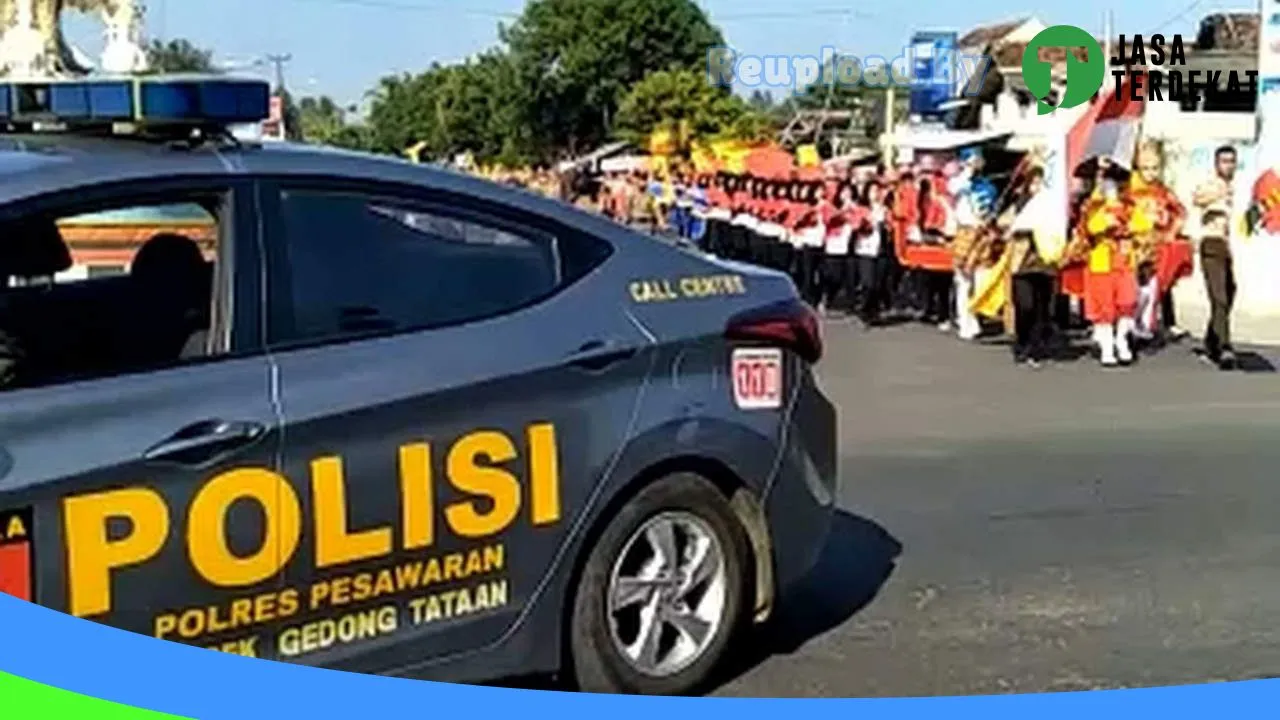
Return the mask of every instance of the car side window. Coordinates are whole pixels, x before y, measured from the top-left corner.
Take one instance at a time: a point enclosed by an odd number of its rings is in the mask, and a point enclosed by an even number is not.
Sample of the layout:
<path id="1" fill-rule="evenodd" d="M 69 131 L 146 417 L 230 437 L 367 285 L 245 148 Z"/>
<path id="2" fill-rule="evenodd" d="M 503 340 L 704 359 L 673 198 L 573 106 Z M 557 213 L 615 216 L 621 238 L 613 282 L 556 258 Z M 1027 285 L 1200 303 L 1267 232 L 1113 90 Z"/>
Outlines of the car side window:
<path id="1" fill-rule="evenodd" d="M 288 189 L 281 192 L 281 213 L 288 264 L 286 269 L 292 307 L 292 327 L 272 329 L 273 343 L 308 343 L 466 323 L 515 311 L 552 294 L 564 282 L 556 238 L 538 231 L 396 199 L 325 190 Z"/>
<path id="2" fill-rule="evenodd" d="M 217 335 L 218 279 L 225 266 L 232 230 L 223 212 L 230 196 L 222 191 L 195 192 L 174 191 L 176 204 L 132 204 L 125 200 L 107 201 L 89 213 L 49 209 L 17 215 L 0 223 L 0 391 L 15 390 L 152 371 L 227 354 Z M 173 207 L 186 208 L 186 215 L 173 215 Z"/>

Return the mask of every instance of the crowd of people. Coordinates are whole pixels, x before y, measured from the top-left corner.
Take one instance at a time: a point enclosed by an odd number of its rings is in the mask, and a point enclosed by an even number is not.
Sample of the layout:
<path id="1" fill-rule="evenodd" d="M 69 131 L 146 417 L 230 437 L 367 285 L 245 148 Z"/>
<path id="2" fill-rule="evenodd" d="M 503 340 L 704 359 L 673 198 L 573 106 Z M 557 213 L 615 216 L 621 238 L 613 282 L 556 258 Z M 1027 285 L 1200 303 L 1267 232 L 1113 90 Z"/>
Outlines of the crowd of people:
<path id="1" fill-rule="evenodd" d="M 970 148 L 942 165 L 925 156 L 915 163 L 850 169 L 838 176 L 764 175 L 678 171 L 662 176 L 647 172 L 616 173 L 569 182 L 565 189 L 574 203 L 644 230 L 682 236 L 715 255 L 767 266 L 790 274 L 799 292 L 815 308 L 852 315 L 869 327 L 904 319 L 928 323 L 969 342 L 998 332 L 1012 336 L 1014 360 L 1035 368 L 1069 350 L 1074 331 L 1090 329 L 1098 361 L 1106 367 L 1132 365 L 1137 353 L 1183 340 L 1190 334 L 1178 326 L 1171 288 L 1194 268 L 1189 237 L 1197 240 L 1212 313 L 1200 355 L 1221 368 L 1232 368 L 1237 362 L 1230 340 L 1230 314 L 1235 292 L 1229 241 L 1238 204 L 1233 187 L 1236 157 L 1231 146 L 1217 150 L 1215 176 L 1198 188 L 1189 210 L 1161 179 L 1164 163 L 1158 145 L 1143 144 L 1130 167 L 1096 158 L 1077 172 L 1080 182 L 1064 220 L 1059 195 L 1045 191 L 1045 171 L 1030 157 L 999 185 L 986 172 L 983 152 Z"/>

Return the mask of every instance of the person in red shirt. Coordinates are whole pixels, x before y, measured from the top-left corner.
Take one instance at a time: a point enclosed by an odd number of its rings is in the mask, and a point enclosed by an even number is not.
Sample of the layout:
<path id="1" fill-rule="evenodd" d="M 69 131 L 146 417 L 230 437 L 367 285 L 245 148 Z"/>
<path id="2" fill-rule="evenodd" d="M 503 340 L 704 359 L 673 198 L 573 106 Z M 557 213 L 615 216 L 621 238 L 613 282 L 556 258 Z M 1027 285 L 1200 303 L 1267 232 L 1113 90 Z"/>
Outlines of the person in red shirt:
<path id="1" fill-rule="evenodd" d="M 918 274 L 906 264 L 906 250 L 909 242 L 918 241 L 920 209 L 918 180 L 909 166 L 899 169 L 893 182 L 893 196 L 891 206 L 891 230 L 895 256 L 902 271 L 896 279 L 895 305 L 918 314 L 922 306 L 922 295 Z"/>
<path id="2" fill-rule="evenodd" d="M 931 173 L 919 182 L 919 234 L 923 242 L 934 244 L 946 244 L 949 240 L 948 236 L 950 213 L 944 186 L 939 177 Z M 952 332 L 951 313 L 953 307 L 951 296 L 954 274 L 951 270 L 930 270 L 918 269 L 921 285 L 923 318 L 924 322 L 937 325 L 940 330 Z"/>

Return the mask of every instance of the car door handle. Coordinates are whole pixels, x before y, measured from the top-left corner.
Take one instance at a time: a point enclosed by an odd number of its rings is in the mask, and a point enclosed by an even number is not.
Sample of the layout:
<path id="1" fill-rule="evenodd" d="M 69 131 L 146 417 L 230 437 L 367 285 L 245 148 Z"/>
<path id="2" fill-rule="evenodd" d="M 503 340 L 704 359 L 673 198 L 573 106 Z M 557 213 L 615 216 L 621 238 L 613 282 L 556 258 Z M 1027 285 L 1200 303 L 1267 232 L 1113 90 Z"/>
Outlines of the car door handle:
<path id="1" fill-rule="evenodd" d="M 266 428 L 261 423 L 217 420 L 206 420 L 185 427 L 166 439 L 146 450 L 143 454 L 145 460 L 162 460 L 186 464 L 199 465 L 255 442 L 265 433 Z"/>
<path id="2" fill-rule="evenodd" d="M 593 340 L 586 343 L 570 354 L 566 364 L 589 371 L 601 371 L 630 358 L 636 354 L 636 348 L 624 346 L 615 341 L 603 340 Z"/>

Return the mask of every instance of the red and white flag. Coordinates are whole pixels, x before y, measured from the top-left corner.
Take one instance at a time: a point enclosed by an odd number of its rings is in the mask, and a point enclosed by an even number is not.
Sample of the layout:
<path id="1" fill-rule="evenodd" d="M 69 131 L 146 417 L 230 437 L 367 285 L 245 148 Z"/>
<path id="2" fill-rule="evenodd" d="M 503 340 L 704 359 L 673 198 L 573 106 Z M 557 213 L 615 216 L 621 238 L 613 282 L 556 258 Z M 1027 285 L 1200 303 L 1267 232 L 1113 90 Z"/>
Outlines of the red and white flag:
<path id="1" fill-rule="evenodd" d="M 1068 172 L 1074 173 L 1081 164 L 1093 158 L 1109 157 L 1115 165 L 1129 168 L 1137 148 L 1145 106 L 1145 99 L 1132 100 L 1129 81 L 1125 80 L 1118 95 L 1110 84 L 1104 84 L 1104 88 L 1094 100 L 1085 114 L 1079 118 L 1068 134 L 1066 146 Z"/>

